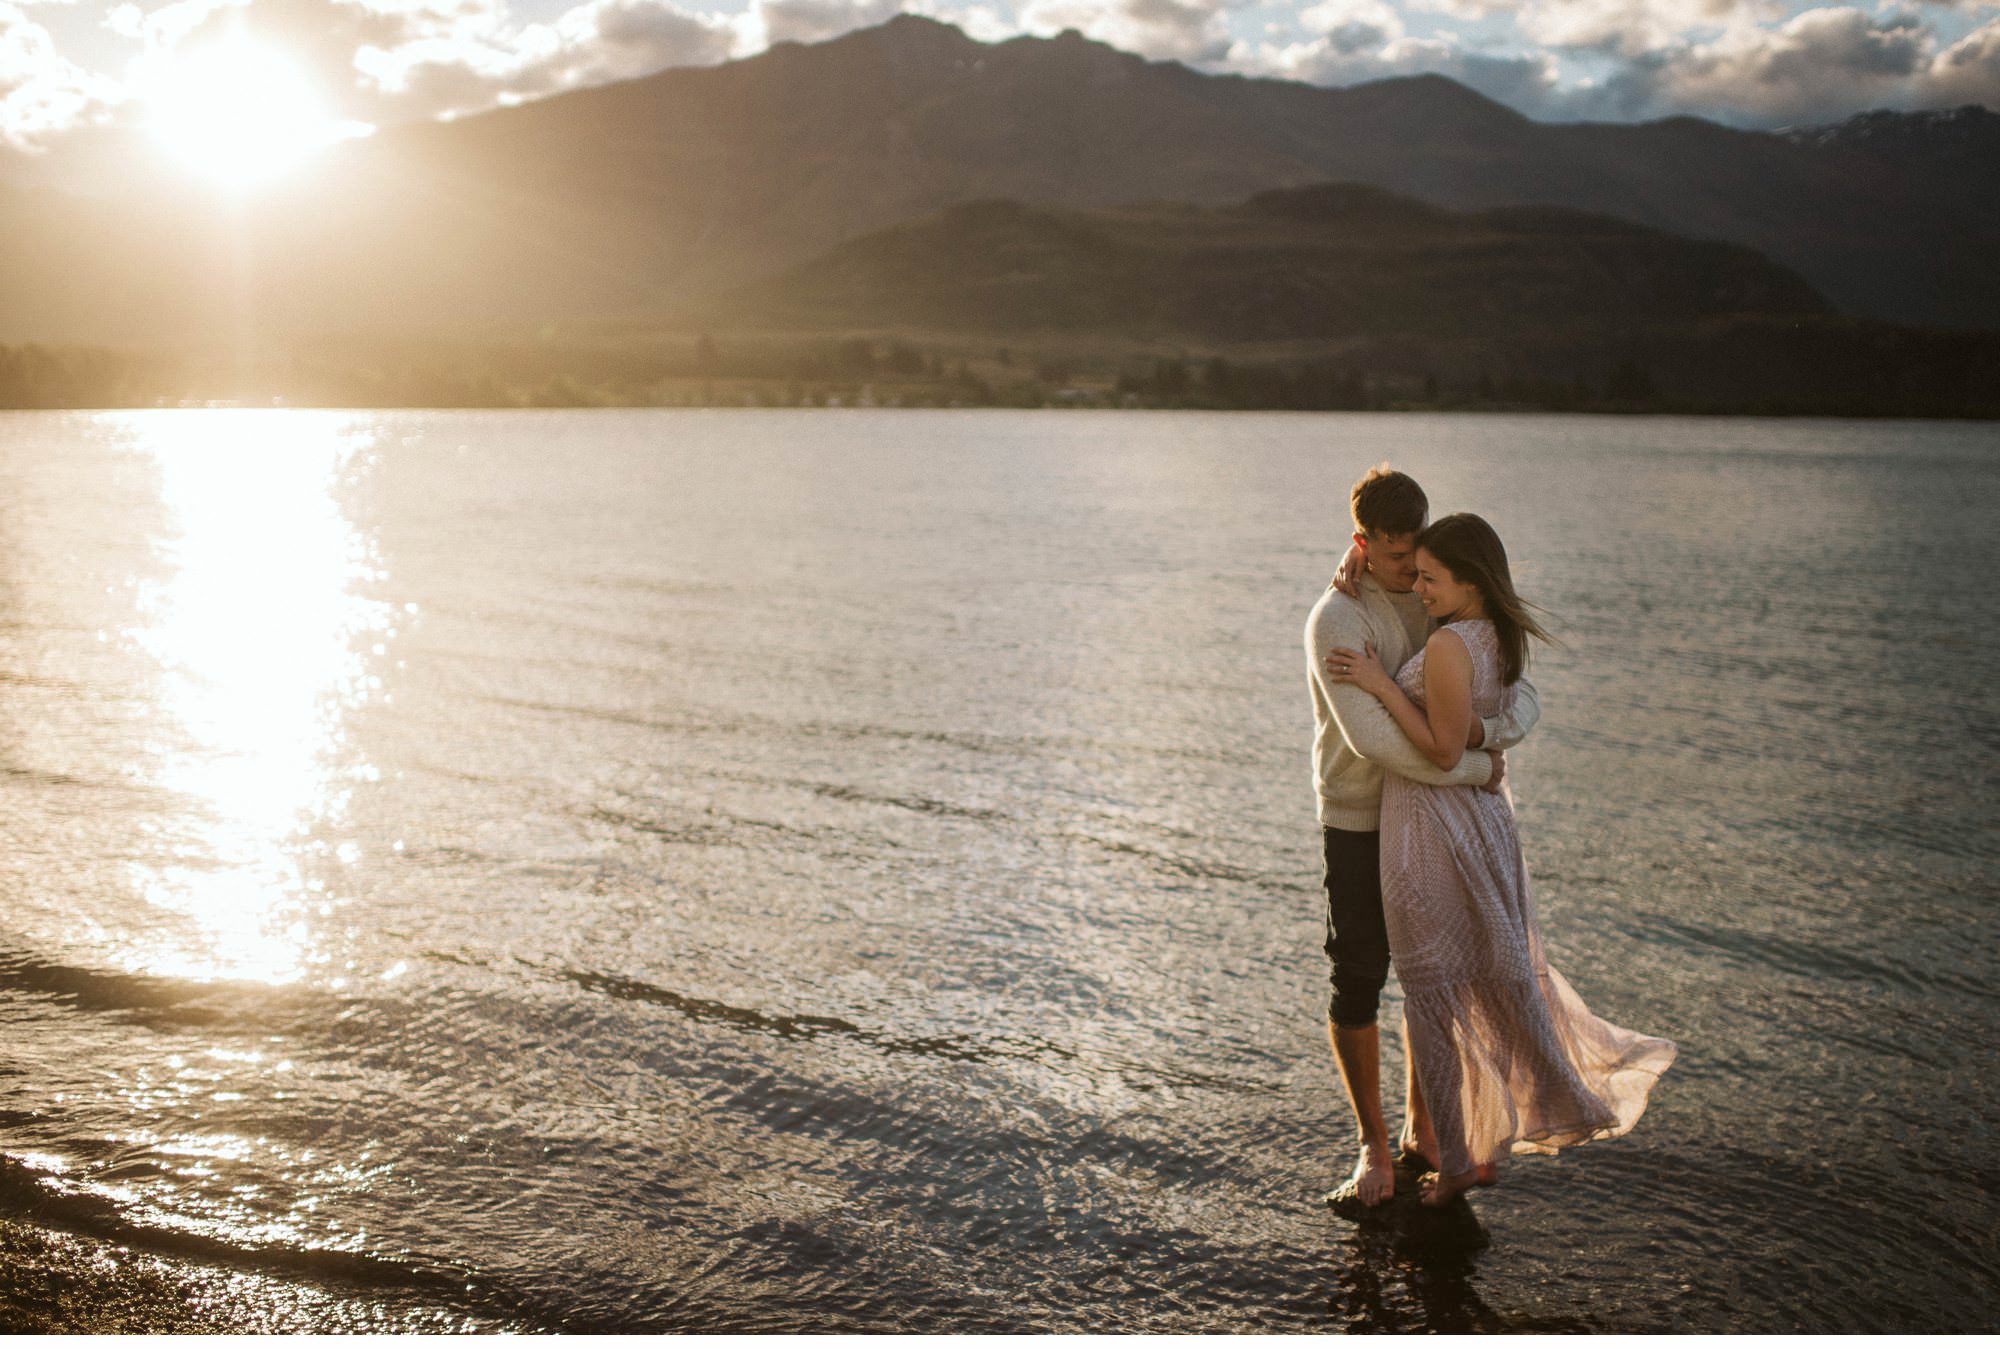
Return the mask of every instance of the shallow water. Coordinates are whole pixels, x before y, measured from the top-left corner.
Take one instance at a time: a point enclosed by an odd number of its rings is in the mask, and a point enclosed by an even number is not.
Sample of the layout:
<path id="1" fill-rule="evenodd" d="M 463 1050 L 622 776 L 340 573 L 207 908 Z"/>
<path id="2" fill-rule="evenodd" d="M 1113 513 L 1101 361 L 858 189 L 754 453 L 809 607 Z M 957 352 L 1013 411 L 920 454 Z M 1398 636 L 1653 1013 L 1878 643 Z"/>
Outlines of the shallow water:
<path id="1" fill-rule="evenodd" d="M 1994 1044 L 2000 621 L 2000 428 L 1978 425 L 1576 418 L 823 412 L 368 413 L 177 411 L 0 417 L 0 755 L 8 846 L 0 863 L 0 1206 L 136 1243 L 319 1280 L 489 1324 L 635 1330 L 1992 1330 L 2000 1321 Z M 1299 626 L 1338 554 L 1347 485 L 1384 456 L 1421 478 L 1437 509 L 1487 514 L 1568 644 L 1538 662 L 1544 724 L 1512 760 L 1518 812 L 1553 956 L 1597 1011 L 1683 1049 L 1632 1137 L 1519 1164 L 1474 1202 L 1492 1245 L 1464 1259 L 1419 1258 L 1318 1204 L 1345 1165 L 1346 1120 L 1324 1041 L 1318 866 Z"/>

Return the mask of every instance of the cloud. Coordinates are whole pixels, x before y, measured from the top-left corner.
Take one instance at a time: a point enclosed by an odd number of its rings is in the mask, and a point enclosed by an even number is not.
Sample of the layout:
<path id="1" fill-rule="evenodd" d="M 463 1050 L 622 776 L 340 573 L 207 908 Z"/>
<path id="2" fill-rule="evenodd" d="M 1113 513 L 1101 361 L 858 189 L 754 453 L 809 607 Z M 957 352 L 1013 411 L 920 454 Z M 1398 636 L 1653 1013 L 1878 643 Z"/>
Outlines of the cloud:
<path id="1" fill-rule="evenodd" d="M 971 38 L 982 43 L 997 43 L 1020 36 L 1021 31 L 1013 18 L 1011 10 L 998 7 L 994 4 L 980 3 L 954 8 L 948 13 L 940 11 L 935 0 L 923 0 L 923 3 L 912 3 L 907 7 L 911 12 L 922 13 L 956 25 Z"/>
<path id="2" fill-rule="evenodd" d="M 61 56 L 48 30 L 30 18 L 20 5 L 0 2 L 0 146 L 17 153 L 40 153 L 68 129 L 110 117 L 124 97 L 118 83 L 86 70 Z"/>
<path id="3" fill-rule="evenodd" d="M 672 66 L 712 64 L 727 59 L 735 49 L 735 29 L 728 22 L 683 10 L 665 0 L 595 0 L 567 11 L 555 25 L 561 40 L 563 78 L 572 83 L 592 83 L 647 75 Z"/>
<path id="4" fill-rule="evenodd" d="M 17 0 L 0 0 L 0 145 L 39 149 L 92 122 L 134 123 L 144 115 L 145 92 L 188 53 L 226 39 L 245 40 L 282 52 L 340 120 L 376 125 L 469 113 L 567 90 L 643 76 L 673 66 L 713 64 L 737 54 L 742 38 L 731 17 L 695 14 L 668 0 L 580 0 L 547 22 L 522 24 L 512 17 L 506 0 L 171 0 L 149 10 L 132 3 L 116 4 L 100 20 L 108 39 L 136 49 L 121 81 L 64 60 L 47 31 L 28 17 Z M 804 0 L 766 0 L 795 23 Z"/>
<path id="5" fill-rule="evenodd" d="M 138 94 L 190 53 L 224 40 L 243 40 L 282 53 L 339 116 L 372 123 L 395 117 L 396 109 L 357 75 L 357 52 L 446 37 L 495 18 L 498 10 L 455 0 L 388 0 L 384 3 L 343 0 L 176 0 L 141 15 L 133 5 L 120 5 L 107 16 L 106 27 L 140 44 L 142 50 L 131 66 L 131 84 Z"/>
<path id="6" fill-rule="evenodd" d="M 1299 27 L 1315 41 L 1323 43 L 1326 50 L 1339 57 L 1351 57 L 1381 48 L 1404 35 L 1405 29 L 1399 14 L 1382 0 L 1324 0 L 1299 14 Z"/>
<path id="7" fill-rule="evenodd" d="M 1545 48 L 1572 53 L 1599 53 L 1630 59 L 1686 43 L 1690 39 L 1730 27 L 1750 27 L 1778 16 L 1784 10 L 1772 0 L 1622 0 L 1530 0 L 1516 11 L 1516 26 L 1529 41 Z"/>
<path id="8" fill-rule="evenodd" d="M 1424 72 L 1445 75 L 1530 116 L 1551 120 L 1628 120 L 1687 113 L 1738 125 L 1770 127 L 1835 121 L 1873 107 L 1914 108 L 1973 103 L 2000 108 L 2000 19 L 1991 20 L 1943 50 L 1930 20 L 1886 1 L 1870 10 L 1851 4 L 1818 6 L 1787 16 L 1766 0 L 1745 4 L 1732 0 L 1445 0 L 1326 0 L 1299 13 L 1295 29 L 1233 47 L 1227 65 L 1233 69 L 1332 86 Z M 1420 4 L 1428 11 L 1486 22 L 1477 43 L 1446 25 L 1419 36 L 1409 31 L 1409 16 Z M 1508 16 L 1523 43 L 1510 47 L 1500 16 Z M 2000 0 L 1979 0 L 1987 8 L 2000 8 Z"/>
<path id="9" fill-rule="evenodd" d="M 1685 113 L 1762 126 L 1838 119 L 1864 109 L 2000 102 L 2000 0 L 1828 0 L 1800 10 L 1803 0 L 1300 0 L 1297 8 L 1240 0 L 545 0 L 540 22 L 525 19 L 522 0 L 108 0 L 97 39 L 116 54 L 90 69 L 69 58 L 34 15 L 76 0 L 0 0 L 0 148 L 45 148 L 63 142 L 68 128 L 131 123 L 144 113 L 137 90 L 193 46 L 233 33 L 283 49 L 340 118 L 374 125 L 468 113 L 676 67 L 713 64 L 785 41 L 816 42 L 882 23 L 905 9 L 955 22 L 981 42 L 1076 29 L 1121 49 L 1211 69 L 1337 85 L 1434 71 L 1534 117 L 1621 119 Z M 73 10 L 54 30 L 67 35 L 79 27 Z"/>
<path id="10" fill-rule="evenodd" d="M 1075 0 L 1029 0 L 1019 11 L 1019 27 L 1024 32 L 1047 37 L 1069 28 L 1118 48 L 1150 57 L 1199 64 L 1218 64 L 1230 56 L 1233 44 L 1224 16 L 1239 0 Z"/>
<path id="11" fill-rule="evenodd" d="M 645 76 L 670 67 L 714 64 L 728 59 L 736 50 L 737 34 L 728 20 L 697 15 L 664 0 L 591 0 L 565 11 L 552 25 L 534 25 L 517 35 L 493 34 L 466 49 L 477 56 L 464 67 L 476 76 L 489 101 L 514 102 L 555 92 Z M 433 57 L 450 53 L 431 47 Z"/>
<path id="12" fill-rule="evenodd" d="M 1231 54 L 1230 66 L 1255 73 L 1325 85 L 1346 85 L 1393 77 L 1432 73 L 1448 76 L 1493 99 L 1534 116 L 1558 109 L 1558 64 L 1544 53 L 1500 54 L 1467 48 L 1448 38 L 1409 36 L 1397 11 L 1375 0 L 1328 0 L 1301 15 L 1302 26 L 1318 34 L 1304 41 L 1239 45 Z"/>
<path id="13" fill-rule="evenodd" d="M 583 0 L 547 23 L 518 24 L 502 0 L 214 0 L 174 0 L 143 16 L 129 3 L 112 10 L 106 25 L 145 46 L 138 68 L 163 68 L 182 52 L 229 34 L 249 38 L 286 52 L 310 77 L 341 116 L 373 124 L 464 114 L 562 91 L 650 74 L 670 66 L 712 64 L 733 55 L 738 38 L 727 20 L 693 14 L 666 0 Z"/>
<path id="14" fill-rule="evenodd" d="M 860 28 L 872 27 L 890 20 L 905 8 L 901 0 L 756 0 L 739 26 L 745 49 L 754 50 L 779 42 L 811 43 L 827 40 Z"/>
<path id="15" fill-rule="evenodd" d="M 1909 105 L 1918 76 L 1927 69 L 1935 42 L 1933 32 L 1914 15 L 1894 11 L 1879 18 L 1855 7 L 1806 10 L 1774 29 L 1735 23 L 1712 41 L 1687 44 L 1638 57 L 1606 83 L 1603 96 L 1609 110 L 1626 116 L 1679 112 L 1763 126 L 1836 120 L 1868 107 Z"/>
<path id="16" fill-rule="evenodd" d="M 1933 59 L 1920 84 L 1920 102 L 1928 106 L 1952 106 L 1973 103 L 2000 110 L 2000 20 L 1994 20 L 1970 33 Z"/>

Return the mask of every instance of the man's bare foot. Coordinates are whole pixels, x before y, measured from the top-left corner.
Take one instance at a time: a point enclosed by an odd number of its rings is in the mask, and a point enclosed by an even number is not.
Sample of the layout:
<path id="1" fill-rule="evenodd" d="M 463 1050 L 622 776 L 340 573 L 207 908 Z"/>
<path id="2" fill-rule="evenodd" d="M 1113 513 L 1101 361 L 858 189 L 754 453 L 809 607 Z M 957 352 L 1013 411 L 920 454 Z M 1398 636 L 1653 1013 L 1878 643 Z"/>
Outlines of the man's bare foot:
<path id="1" fill-rule="evenodd" d="M 1326 1198 L 1326 1202 L 1337 1208 L 1358 1205 L 1371 1210 L 1396 1196 L 1396 1164 L 1388 1159 L 1388 1149 L 1363 1148 L 1362 1154 L 1354 1160 L 1354 1173 Z"/>
<path id="2" fill-rule="evenodd" d="M 1385 1148 L 1365 1148 L 1357 1161 L 1352 1175 L 1334 1190 L 1325 1195 L 1325 1201 L 1338 1215 L 1358 1222 L 1367 1213 L 1382 1206 L 1393 1197 L 1395 1188 L 1395 1168 Z"/>
<path id="3" fill-rule="evenodd" d="M 1349 1182 L 1357 1197 L 1364 1206 L 1373 1208 L 1394 1196 L 1395 1174 L 1394 1165 L 1385 1148 L 1364 1148 Z"/>
<path id="4" fill-rule="evenodd" d="M 1433 1171 L 1419 1179 L 1420 1200 L 1426 1207 L 1440 1208 L 1446 1206 L 1460 1195 L 1471 1188 L 1497 1184 L 1497 1165 L 1490 1163 L 1448 1177 Z"/>

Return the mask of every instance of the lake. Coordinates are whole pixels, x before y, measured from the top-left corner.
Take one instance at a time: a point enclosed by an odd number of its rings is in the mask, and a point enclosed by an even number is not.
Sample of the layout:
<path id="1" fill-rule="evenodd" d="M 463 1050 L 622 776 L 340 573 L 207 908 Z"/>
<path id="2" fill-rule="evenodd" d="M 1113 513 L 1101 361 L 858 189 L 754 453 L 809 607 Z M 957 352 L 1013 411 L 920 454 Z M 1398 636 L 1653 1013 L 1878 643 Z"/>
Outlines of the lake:
<path id="1" fill-rule="evenodd" d="M 787 1331 L 1991 1331 L 2000 1324 L 1996 770 L 2000 757 L 2000 429 L 1993 425 L 1511 416 L 822 411 L 366 412 L 175 410 L 0 416 L 0 745 L 8 845 L 0 861 L 0 1212 L 229 1272 L 247 1309 L 291 1286 L 325 1295 L 298 1328 Z M 1488 1248 L 1440 1259 L 1334 1217 L 1319 1200 L 1349 1166 L 1351 1126 L 1325 1042 L 1320 880 L 1301 625 L 1343 548 L 1349 485 L 1384 458 L 1422 481 L 1434 510 L 1485 514 L 1564 644 L 1536 654 L 1544 720 L 1509 769 L 1551 955 L 1599 1014 L 1682 1047 L 1632 1136 L 1514 1164 L 1473 1202 Z"/>

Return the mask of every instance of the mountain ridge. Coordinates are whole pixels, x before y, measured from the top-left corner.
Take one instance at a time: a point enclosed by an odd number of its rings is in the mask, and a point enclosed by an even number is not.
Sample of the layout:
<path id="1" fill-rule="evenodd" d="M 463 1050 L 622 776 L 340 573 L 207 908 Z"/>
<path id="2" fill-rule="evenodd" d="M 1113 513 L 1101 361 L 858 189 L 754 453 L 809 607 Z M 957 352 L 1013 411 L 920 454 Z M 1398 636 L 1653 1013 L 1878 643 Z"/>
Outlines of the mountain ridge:
<path id="1" fill-rule="evenodd" d="M 996 197 L 1077 209 L 1166 200 L 1213 206 L 1328 180 L 1362 183 L 1455 210 L 1541 204 L 1619 217 L 1660 231 L 1747 246 L 1801 273 L 1843 313 L 1903 323 L 2000 329 L 2000 173 L 1965 168 L 1985 143 L 1987 120 L 1895 114 L 1815 137 L 1744 131 L 1685 117 L 1635 125 L 1540 123 L 1439 75 L 1407 76 L 1336 89 L 1153 62 L 1074 34 L 983 44 L 948 24 L 908 15 L 819 44 L 780 44 L 745 61 L 667 71 L 456 120 L 400 127 L 344 147 L 313 177 L 228 219 L 168 194 L 111 206 L 14 195 L 0 201 L 0 225 L 22 246 L 0 260 L 0 340 L 159 341 L 253 330 L 268 333 L 655 317 L 790 268 L 843 242 L 965 201 Z M 1877 150 L 1891 127 L 1908 148 Z"/>
<path id="2" fill-rule="evenodd" d="M 1684 239 L 1610 217 L 1539 205 L 1456 212 L 1365 185 L 1325 184 L 1269 191 L 1221 208 L 1171 204 L 1062 209 L 997 199 L 957 204 L 929 217 L 848 241 L 807 263 L 719 298 L 710 312 L 694 315 L 718 332 L 745 325 L 797 332 L 861 329 L 949 334 L 1137 336 L 1210 345 L 1398 339 L 1494 341 L 1514 332 L 1641 330 L 1730 316 L 1823 317 L 1831 308 L 1803 279 L 1746 248 Z"/>

